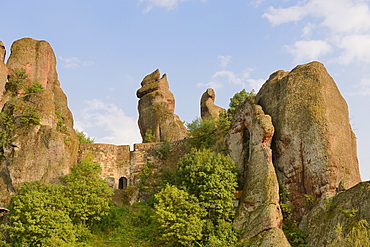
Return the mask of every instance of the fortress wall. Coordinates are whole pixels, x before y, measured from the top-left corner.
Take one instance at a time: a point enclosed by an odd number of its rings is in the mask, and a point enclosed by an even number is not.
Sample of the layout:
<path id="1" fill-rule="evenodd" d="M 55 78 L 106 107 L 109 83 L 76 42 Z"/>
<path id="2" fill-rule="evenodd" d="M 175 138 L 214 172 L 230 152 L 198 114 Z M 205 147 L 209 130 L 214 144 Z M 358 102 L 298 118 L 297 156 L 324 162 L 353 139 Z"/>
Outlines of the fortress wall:
<path id="1" fill-rule="evenodd" d="M 170 153 L 169 157 L 165 160 L 161 159 L 156 151 L 162 147 L 165 144 L 161 142 L 153 143 L 144 143 L 134 144 L 134 150 L 130 152 L 130 145 L 125 145 L 101 144 L 97 143 L 91 144 L 80 144 L 78 155 L 78 160 L 88 153 L 92 153 L 94 157 L 94 161 L 102 166 L 102 172 L 101 177 L 107 180 L 108 184 L 113 188 L 116 189 L 120 188 L 120 178 L 127 178 L 127 185 L 137 185 L 138 180 L 138 176 L 142 169 L 145 163 L 159 163 L 174 166 L 177 162 L 186 152 L 186 140 L 177 141 L 169 142 L 169 148 L 168 153 Z"/>

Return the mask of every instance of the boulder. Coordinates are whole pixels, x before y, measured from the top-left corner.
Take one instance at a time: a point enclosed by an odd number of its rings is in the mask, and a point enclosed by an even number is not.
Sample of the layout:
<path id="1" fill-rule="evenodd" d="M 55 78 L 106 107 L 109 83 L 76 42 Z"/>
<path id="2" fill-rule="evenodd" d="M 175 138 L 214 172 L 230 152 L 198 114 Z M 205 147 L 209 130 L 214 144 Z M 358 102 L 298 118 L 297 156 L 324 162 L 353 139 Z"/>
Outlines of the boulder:
<path id="1" fill-rule="evenodd" d="M 201 118 L 203 119 L 212 117 L 214 118 L 218 118 L 220 113 L 222 112 L 226 112 L 226 110 L 214 104 L 215 98 L 215 93 L 213 89 L 212 88 L 208 88 L 203 94 L 201 98 L 200 104 L 201 108 Z"/>
<path id="2" fill-rule="evenodd" d="M 280 71 L 273 73 L 260 90 L 256 97 L 257 103 L 262 106 L 265 113 L 270 115 L 275 129 L 275 134 L 272 141 L 273 163 L 275 167 L 279 183 L 290 192 L 291 196 L 290 200 L 295 206 L 294 216 L 303 216 L 308 210 L 304 205 L 306 196 L 312 197 L 318 200 L 334 195 L 340 190 L 350 188 L 361 181 L 359 171 L 356 148 L 356 139 L 349 122 L 348 108 L 335 83 L 322 64 L 318 62 L 312 62 L 307 64 L 298 66 L 290 72 Z"/>
<path id="3" fill-rule="evenodd" d="M 174 114 L 175 104 L 175 100 L 173 95 L 169 89 L 166 73 L 161 78 L 159 69 L 148 75 L 142 80 L 141 85 L 142 86 L 137 92 L 137 97 L 140 99 L 138 105 L 139 118 L 138 123 L 143 141 L 148 129 L 154 136 L 156 142 L 181 140 L 185 138 L 187 131 L 183 123 L 178 116 Z"/>
<path id="4" fill-rule="evenodd" d="M 2 169 L 1 173 L 0 190 L 6 185 L 8 192 L 13 192 L 23 182 L 29 182 L 38 180 L 49 183 L 58 182 L 60 177 L 68 173 L 71 166 L 76 163 L 78 147 L 78 140 L 73 127 L 72 115 L 67 105 L 67 99 L 61 88 L 56 71 L 56 61 L 54 53 L 50 45 L 45 41 L 39 41 L 27 38 L 16 41 L 12 44 L 11 54 L 7 63 L 9 70 L 20 69 L 25 69 L 29 76 L 29 82 L 37 81 L 43 85 L 45 90 L 29 94 L 20 94 L 13 97 L 9 97 L 2 110 L 0 123 L 1 155 Z M 1 195 L 6 198 L 9 194 Z"/>
<path id="5" fill-rule="evenodd" d="M 308 246 L 370 246 L 369 242 L 370 236 L 370 227 L 365 225 L 370 223 L 370 181 L 366 182 L 362 182 L 353 187 L 348 190 L 342 192 L 332 198 L 328 198 L 321 201 L 319 205 L 313 208 L 303 219 L 300 225 L 307 233 L 307 242 Z"/>
<path id="6" fill-rule="evenodd" d="M 244 186 L 236 216 L 234 223 L 235 228 L 239 230 L 241 234 L 241 239 L 249 240 L 258 236 L 263 238 L 270 244 L 267 246 L 290 246 L 275 243 L 275 238 L 269 237 L 271 233 L 265 233 L 273 229 L 278 235 L 278 242 L 282 241 L 288 243 L 280 228 L 282 223 L 282 214 L 279 203 L 279 187 L 274 167 L 272 163 L 272 155 L 270 147 L 272 137 L 274 133 L 274 128 L 272 124 L 271 117 L 263 112 L 262 107 L 256 104 L 253 97 L 249 97 L 236 109 L 227 138 L 227 142 L 230 155 L 237 165 Z"/>

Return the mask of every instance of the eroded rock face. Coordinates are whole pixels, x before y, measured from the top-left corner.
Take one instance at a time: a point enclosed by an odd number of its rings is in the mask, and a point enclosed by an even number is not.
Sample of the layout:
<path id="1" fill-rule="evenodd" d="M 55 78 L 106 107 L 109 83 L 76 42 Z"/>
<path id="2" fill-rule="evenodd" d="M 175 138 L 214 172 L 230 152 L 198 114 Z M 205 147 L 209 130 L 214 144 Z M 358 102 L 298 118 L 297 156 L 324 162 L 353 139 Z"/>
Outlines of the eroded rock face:
<path id="1" fill-rule="evenodd" d="M 215 98 L 215 93 L 213 89 L 211 88 L 210 88 L 206 90 L 206 92 L 202 95 L 200 103 L 201 109 L 201 118 L 203 119 L 211 117 L 216 118 L 218 118 L 220 113 L 225 111 L 226 110 L 214 104 Z"/>
<path id="2" fill-rule="evenodd" d="M 318 200 L 336 194 L 338 190 L 350 188 L 361 181 L 359 172 L 356 149 L 356 139 L 349 122 L 348 108 L 335 83 L 321 63 L 313 62 L 308 64 L 298 66 L 290 72 L 278 71 L 271 75 L 256 96 L 257 103 L 263 107 L 264 112 L 272 117 L 275 133 L 272 143 L 273 161 L 280 184 L 291 192 L 291 200 L 295 206 L 295 216 L 303 215 L 308 211 L 304 206 L 305 194 L 312 196 Z"/>
<path id="3" fill-rule="evenodd" d="M 227 137 L 227 142 L 229 149 L 230 157 L 235 161 L 244 181 L 244 186 L 234 225 L 241 233 L 241 239 L 251 239 L 261 234 L 262 238 L 271 236 L 265 232 L 273 229 L 280 236 L 278 242 L 282 241 L 288 243 L 280 228 L 282 221 L 282 214 L 279 203 L 279 187 L 274 167 L 272 163 L 272 155 L 270 147 L 272 137 L 274 133 L 274 129 L 270 116 L 265 114 L 260 106 L 254 103 L 254 97 L 249 97 L 235 111 L 230 130 Z M 290 246 L 288 245 L 279 245 L 271 240 L 270 246 Z M 246 139 L 249 139 L 249 148 L 245 149 Z M 249 157 L 246 162 L 245 157 Z"/>
<path id="4" fill-rule="evenodd" d="M 4 62 L 6 52 L 5 47 L 2 41 L 0 41 L 0 109 L 1 109 L 3 105 L 2 101 L 2 97 L 4 93 L 5 89 L 5 85 L 7 80 L 8 71 L 7 67 Z"/>
<path id="5" fill-rule="evenodd" d="M 310 246 L 325 246 L 328 244 L 336 244 L 336 246 L 342 246 L 340 242 L 335 242 L 339 236 L 343 238 L 349 238 L 349 233 L 359 227 L 359 220 L 366 220 L 370 225 L 370 181 L 360 183 L 348 190 L 340 193 L 334 197 L 324 200 L 317 206 L 312 209 L 303 219 L 300 226 L 307 232 L 307 244 Z M 357 241 L 357 245 L 354 244 L 350 246 L 369 246 L 370 229 L 366 230 L 368 235 L 364 238 L 366 231 L 361 230 L 362 239 L 360 236 L 355 236 L 355 239 L 351 239 Z M 342 237 L 337 232 L 338 226 L 342 226 Z"/>
<path id="6" fill-rule="evenodd" d="M 38 81 L 47 89 L 26 95 L 22 94 L 9 98 L 2 109 L 0 130 L 2 134 L 1 139 L 1 148 L 2 154 L 1 161 L 3 169 L 0 173 L 3 181 L 3 188 L 6 184 L 8 193 L 17 188 L 20 183 L 38 180 L 45 182 L 57 182 L 61 176 L 67 174 L 71 166 L 77 161 L 78 141 L 73 126 L 72 115 L 67 105 L 67 98 L 60 87 L 55 67 L 56 61 L 54 53 L 48 42 L 29 39 L 22 39 L 14 42 L 8 64 L 9 71 L 16 69 L 26 69 L 31 82 Z"/>
<path id="7" fill-rule="evenodd" d="M 181 140 L 185 138 L 187 131 L 182 122 L 177 115 L 174 114 L 175 104 L 175 100 L 173 94 L 170 92 L 166 74 L 160 77 L 160 72 L 158 69 L 147 76 L 142 80 L 141 85 L 142 86 L 137 92 L 137 97 L 140 98 L 138 106 L 139 116 L 138 122 L 142 138 L 144 139 L 147 130 L 151 130 L 156 142 Z"/>

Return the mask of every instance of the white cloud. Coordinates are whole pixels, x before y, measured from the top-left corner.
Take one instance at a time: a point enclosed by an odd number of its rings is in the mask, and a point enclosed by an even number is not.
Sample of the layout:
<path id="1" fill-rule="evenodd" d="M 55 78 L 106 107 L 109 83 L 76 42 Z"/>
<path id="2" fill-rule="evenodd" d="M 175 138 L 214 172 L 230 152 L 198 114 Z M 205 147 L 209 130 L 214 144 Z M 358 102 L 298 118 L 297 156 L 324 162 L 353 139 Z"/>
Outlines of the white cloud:
<path id="1" fill-rule="evenodd" d="M 221 66 L 224 70 L 230 62 L 230 61 L 232 58 L 232 56 L 225 56 L 219 55 L 218 58 L 220 62 L 220 68 Z"/>
<path id="2" fill-rule="evenodd" d="M 295 42 L 295 44 L 290 46 L 286 46 L 286 48 L 290 54 L 291 53 L 294 57 L 294 62 L 297 63 L 305 62 L 309 62 L 313 60 L 317 60 L 320 57 L 329 53 L 332 49 L 332 48 L 327 42 L 320 40 L 310 40 L 306 41 L 299 41 Z"/>
<path id="3" fill-rule="evenodd" d="M 95 63 L 92 61 L 82 61 L 76 57 L 63 58 L 62 56 L 58 56 L 59 60 L 62 62 L 62 66 L 69 69 L 75 69 L 81 67 L 81 65 L 85 67 L 93 66 Z"/>
<path id="4" fill-rule="evenodd" d="M 354 62 L 363 62 L 370 63 L 370 35 L 352 35 L 344 37 L 341 41 L 340 41 L 338 45 L 342 50 L 342 52 L 340 56 L 336 59 L 338 63 L 343 64 L 348 64 Z"/>
<path id="5" fill-rule="evenodd" d="M 265 0 L 254 0 L 250 2 L 251 5 L 255 7 L 259 7 L 264 1 L 265 3 Z"/>
<path id="6" fill-rule="evenodd" d="M 190 0 L 138 0 L 138 3 L 141 4 L 145 3 L 146 4 L 146 8 L 142 11 L 145 13 L 147 13 L 155 7 L 165 8 L 165 9 L 169 10 L 173 10 L 177 8 L 180 3 L 185 2 Z M 208 0 L 201 0 L 201 2 L 205 2 Z"/>
<path id="7" fill-rule="evenodd" d="M 294 61 L 300 61 L 306 58 L 315 59 L 334 50 L 338 50 L 340 55 L 333 53 L 333 57 L 331 61 L 343 64 L 348 64 L 354 62 L 361 62 L 370 63 L 369 33 L 370 29 L 370 15 L 369 0 L 306 0 L 300 1 L 291 7 L 281 8 L 269 7 L 267 12 L 263 16 L 274 26 L 290 22 L 299 22 L 309 17 L 309 21 L 302 29 L 302 34 L 303 40 L 295 42 L 295 44 L 286 46 L 287 50 L 294 56 Z"/>
<path id="8" fill-rule="evenodd" d="M 226 66 L 227 67 L 232 57 L 230 56 L 218 56 L 222 70 L 215 72 L 207 83 L 198 83 L 196 87 L 210 87 L 214 89 L 218 89 L 223 87 L 226 84 L 230 85 L 230 84 L 239 86 L 242 88 L 247 88 L 254 89 L 258 91 L 260 87 L 261 87 L 265 80 L 261 79 L 255 79 L 249 78 L 254 68 L 247 68 L 239 73 L 235 72 L 231 70 L 226 70 Z"/>
<path id="9" fill-rule="evenodd" d="M 97 99 L 85 101 L 86 107 L 82 110 L 81 114 L 76 117 L 76 128 L 81 129 L 90 133 L 94 133 L 95 141 L 99 142 L 123 145 L 126 144 L 141 143 L 141 138 L 137 122 L 137 119 L 126 116 L 122 109 L 118 108 L 115 104 L 107 103 Z"/>

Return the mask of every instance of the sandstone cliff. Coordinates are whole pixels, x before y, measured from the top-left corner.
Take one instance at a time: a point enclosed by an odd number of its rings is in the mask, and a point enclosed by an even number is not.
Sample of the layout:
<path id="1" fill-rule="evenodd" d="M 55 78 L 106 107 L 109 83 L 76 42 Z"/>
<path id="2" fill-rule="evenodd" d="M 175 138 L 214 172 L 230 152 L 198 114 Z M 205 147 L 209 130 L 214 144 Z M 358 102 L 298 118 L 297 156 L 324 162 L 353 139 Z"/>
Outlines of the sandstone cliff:
<path id="1" fill-rule="evenodd" d="M 265 115 L 260 105 L 255 104 L 253 97 L 248 97 L 235 111 L 230 130 L 227 137 L 227 141 L 230 155 L 237 163 L 238 170 L 241 175 L 241 182 L 244 186 L 234 225 L 241 233 L 241 239 L 251 239 L 255 237 L 253 246 L 258 246 L 263 243 L 256 243 L 261 241 L 269 246 L 290 246 L 281 229 L 282 220 L 283 218 L 279 203 L 279 187 L 274 167 L 272 163 L 272 153 L 270 147 L 272 137 L 274 133 L 274 129 L 270 115 Z M 272 239 L 270 235 L 276 236 Z M 257 235 L 261 237 L 255 238 Z"/>
<path id="2" fill-rule="evenodd" d="M 362 182 L 348 190 L 341 193 L 332 198 L 328 198 L 312 209 L 308 215 L 302 220 L 301 227 L 307 231 L 307 242 L 309 246 L 370 246 L 370 226 L 361 227 L 360 220 L 366 220 L 369 224 L 370 220 L 370 182 Z M 339 229 L 343 230 L 339 233 Z"/>
<path id="3" fill-rule="evenodd" d="M 212 88 L 208 88 L 203 94 L 200 101 L 201 111 L 201 117 L 202 119 L 211 117 L 216 118 L 218 118 L 219 114 L 224 111 L 225 113 L 226 111 L 226 110 L 214 104 L 215 98 L 215 93 L 213 89 Z"/>
<path id="4" fill-rule="evenodd" d="M 3 93 L 4 95 L 5 89 L 5 85 L 7 80 L 8 70 L 8 69 L 4 62 L 6 52 L 5 47 L 2 41 L 0 41 L 0 109 L 2 108 L 3 104 L 2 99 L 1 101 Z"/>
<path id="5" fill-rule="evenodd" d="M 273 163 L 275 167 L 279 183 L 291 193 L 290 201 L 295 205 L 296 215 L 303 215 L 308 210 L 304 207 L 305 195 L 309 195 L 319 200 L 336 194 L 338 190 L 350 188 L 361 181 L 359 172 L 356 149 L 356 138 L 350 126 L 347 105 L 340 93 L 335 83 L 321 63 L 313 62 L 308 64 L 298 66 L 290 72 L 278 71 L 271 75 L 256 96 L 257 103 L 262 106 L 265 113 L 270 115 L 275 129 L 275 133 L 272 143 Z"/>
<path id="6" fill-rule="evenodd" d="M 39 82 L 45 89 L 28 95 L 21 92 L 17 95 L 11 97 L 6 93 L 6 102 L 1 113 L 1 160 L 2 166 L 0 186 L 1 191 L 7 191 L 12 192 L 21 182 L 40 180 L 46 182 L 57 182 L 60 177 L 68 173 L 70 167 L 76 162 L 78 147 L 78 141 L 73 126 L 72 115 L 67 105 L 67 99 L 61 88 L 56 71 L 56 61 L 54 53 L 50 45 L 45 41 L 39 41 L 27 38 L 13 42 L 11 53 L 7 63 L 10 73 L 16 69 L 25 69 L 28 75 L 28 83 Z M 6 198 L 9 194 L 5 194 L 1 196 Z"/>
<path id="7" fill-rule="evenodd" d="M 169 85 L 165 74 L 161 77 L 158 69 L 147 76 L 142 80 L 141 85 L 142 86 L 137 92 L 137 97 L 140 98 L 138 105 L 139 117 L 138 123 L 143 141 L 148 129 L 154 136 L 156 142 L 165 141 L 172 141 L 181 140 L 185 138 L 187 131 L 182 122 L 177 115 L 174 114 L 175 104 L 175 100 L 173 95 L 169 89 Z"/>

